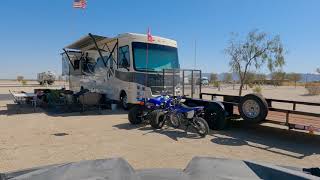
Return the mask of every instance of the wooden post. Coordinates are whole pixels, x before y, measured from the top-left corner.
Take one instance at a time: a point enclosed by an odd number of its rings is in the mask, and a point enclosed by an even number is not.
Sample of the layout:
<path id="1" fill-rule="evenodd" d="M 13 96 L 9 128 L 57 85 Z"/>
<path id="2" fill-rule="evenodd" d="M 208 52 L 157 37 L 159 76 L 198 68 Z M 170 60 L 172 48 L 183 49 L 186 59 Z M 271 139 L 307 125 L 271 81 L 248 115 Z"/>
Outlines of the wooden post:
<path id="1" fill-rule="evenodd" d="M 289 111 L 287 111 L 286 114 L 286 125 L 289 126 Z M 289 129 L 290 129 L 290 128 L 289 127 Z"/>

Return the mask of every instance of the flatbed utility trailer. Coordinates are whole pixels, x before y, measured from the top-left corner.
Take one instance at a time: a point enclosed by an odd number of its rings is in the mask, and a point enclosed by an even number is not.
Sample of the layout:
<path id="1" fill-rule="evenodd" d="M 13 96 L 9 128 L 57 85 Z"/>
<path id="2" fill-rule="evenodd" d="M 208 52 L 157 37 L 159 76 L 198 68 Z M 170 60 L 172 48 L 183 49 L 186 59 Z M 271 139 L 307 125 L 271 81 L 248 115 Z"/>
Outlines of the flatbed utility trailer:
<path id="1" fill-rule="evenodd" d="M 200 99 L 188 99 L 187 103 L 201 105 L 201 104 L 206 105 L 210 104 L 211 101 L 218 102 L 223 104 L 225 115 L 225 121 L 221 118 L 215 118 L 215 120 L 223 122 L 213 124 L 210 126 L 214 129 L 224 129 L 227 122 L 226 121 L 234 119 L 242 119 L 248 122 L 255 123 L 267 122 L 286 126 L 290 129 L 305 130 L 311 133 L 316 132 L 320 132 L 320 114 L 311 112 L 301 111 L 297 110 L 297 105 L 302 105 L 310 107 L 313 106 L 320 108 L 320 103 L 297 101 L 285 100 L 277 99 L 265 98 L 258 94 L 250 94 L 243 96 L 238 96 L 222 94 L 206 93 L 200 93 Z M 283 103 L 292 105 L 292 109 L 286 109 L 273 107 L 273 103 Z M 211 108 L 215 114 L 219 114 L 219 110 L 215 110 Z M 209 97 L 210 100 L 206 100 L 205 97 Z M 222 100 L 218 100 L 218 97 L 222 97 Z M 206 109 L 210 109 L 210 106 Z M 222 112 L 220 112 L 221 117 Z M 253 118 L 255 116 L 258 118 Z M 250 110 L 252 114 L 250 114 Z"/>
<path id="2" fill-rule="evenodd" d="M 320 103 L 306 102 L 275 99 L 265 98 L 260 94 L 248 94 L 244 96 L 240 96 L 221 94 L 208 93 L 202 92 L 201 76 L 201 70 L 173 69 L 164 69 L 161 76 L 164 78 L 162 82 L 163 90 L 168 92 L 172 95 L 181 95 L 185 96 L 185 104 L 189 106 L 204 106 L 205 110 L 204 117 L 207 121 L 211 129 L 220 130 L 225 129 L 231 120 L 243 120 L 249 123 L 257 124 L 260 123 L 265 122 L 284 125 L 291 129 L 305 130 L 311 132 L 320 132 L 320 113 L 309 112 L 297 110 L 297 106 L 319 107 L 319 111 L 315 112 L 320 112 Z M 291 104 L 292 109 L 277 108 L 273 106 L 275 103 L 280 104 Z M 180 94 L 175 94 L 175 89 L 179 89 Z"/>

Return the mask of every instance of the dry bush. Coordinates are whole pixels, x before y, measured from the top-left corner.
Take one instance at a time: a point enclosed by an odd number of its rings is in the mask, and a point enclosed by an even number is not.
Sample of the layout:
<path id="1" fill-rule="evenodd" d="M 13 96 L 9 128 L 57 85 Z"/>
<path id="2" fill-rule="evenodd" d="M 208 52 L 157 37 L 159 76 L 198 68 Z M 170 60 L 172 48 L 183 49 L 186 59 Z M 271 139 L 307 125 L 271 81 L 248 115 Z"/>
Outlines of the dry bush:
<path id="1" fill-rule="evenodd" d="M 261 94 L 262 93 L 262 89 L 261 86 L 256 86 L 251 90 L 255 93 Z"/>
<path id="2" fill-rule="evenodd" d="M 27 85 L 27 81 L 25 80 L 21 80 L 22 85 Z"/>
<path id="3" fill-rule="evenodd" d="M 307 83 L 305 87 L 307 90 L 309 95 L 320 95 L 320 87 L 319 83 Z"/>
<path id="4" fill-rule="evenodd" d="M 251 87 L 251 90 L 254 86 L 254 84 L 253 83 L 249 83 L 248 85 L 250 89 Z"/>
<path id="5" fill-rule="evenodd" d="M 219 81 L 216 81 L 213 83 L 214 87 L 218 87 L 217 88 L 221 86 L 219 85 L 221 85 Z"/>

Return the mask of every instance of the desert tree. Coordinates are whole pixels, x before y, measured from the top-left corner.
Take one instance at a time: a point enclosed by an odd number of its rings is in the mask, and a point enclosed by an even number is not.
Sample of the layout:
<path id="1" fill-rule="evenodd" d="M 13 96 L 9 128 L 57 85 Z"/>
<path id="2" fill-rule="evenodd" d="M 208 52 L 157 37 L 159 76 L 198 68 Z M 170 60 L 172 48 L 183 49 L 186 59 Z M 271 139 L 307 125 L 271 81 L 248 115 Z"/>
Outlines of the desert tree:
<path id="1" fill-rule="evenodd" d="M 210 76 L 210 83 L 213 83 L 217 81 L 218 79 L 218 75 L 215 73 L 211 73 Z"/>
<path id="2" fill-rule="evenodd" d="M 235 34 L 233 34 L 225 51 L 230 58 L 229 65 L 232 71 L 238 74 L 240 82 L 239 96 L 240 94 L 241 96 L 243 87 L 248 71 L 257 70 L 261 68 L 266 65 L 268 69 L 272 72 L 277 69 L 282 67 L 285 63 L 284 56 L 284 49 L 281 41 L 279 36 L 270 37 L 267 33 L 261 32 L 257 31 L 259 30 L 255 30 L 250 32 L 243 40 Z"/>
<path id="3" fill-rule="evenodd" d="M 284 81 L 286 77 L 286 73 L 280 70 L 278 71 L 272 72 L 271 77 L 271 79 L 273 83 L 276 87 L 276 85 L 281 85 L 283 81 Z"/>
<path id="4" fill-rule="evenodd" d="M 295 87 L 296 87 L 298 80 L 299 82 L 302 78 L 300 74 L 296 73 L 288 73 L 286 76 L 287 79 L 295 83 Z"/>
<path id="5" fill-rule="evenodd" d="M 247 86 L 248 84 L 251 89 L 253 85 L 253 81 L 254 82 L 256 78 L 256 74 L 253 72 L 247 72 L 243 83 L 244 83 L 245 86 L 246 84 L 246 88 L 247 90 Z"/>

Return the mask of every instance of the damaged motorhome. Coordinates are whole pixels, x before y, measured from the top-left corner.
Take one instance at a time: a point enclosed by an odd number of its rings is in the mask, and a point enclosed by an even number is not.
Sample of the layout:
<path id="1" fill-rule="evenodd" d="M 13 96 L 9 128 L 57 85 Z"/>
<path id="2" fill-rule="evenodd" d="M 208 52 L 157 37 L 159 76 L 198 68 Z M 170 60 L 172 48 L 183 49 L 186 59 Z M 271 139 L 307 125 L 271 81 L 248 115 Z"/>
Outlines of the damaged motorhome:
<path id="1" fill-rule="evenodd" d="M 165 78 L 162 74 L 163 69 L 180 69 L 178 57 L 177 42 L 173 40 L 161 37 L 153 36 L 152 41 L 148 40 L 147 35 L 130 33 L 125 33 L 112 38 L 89 34 L 77 41 L 65 47 L 62 54 L 63 64 L 63 74 L 69 76 L 69 86 L 70 90 L 77 92 L 83 89 L 87 89 L 93 92 L 97 92 L 105 94 L 108 99 L 119 101 L 124 109 L 128 109 L 129 105 L 137 102 L 137 98 L 146 97 L 150 97 L 154 95 L 159 95 L 163 89 L 163 82 Z M 178 88 L 173 91 L 179 91 Z"/>

